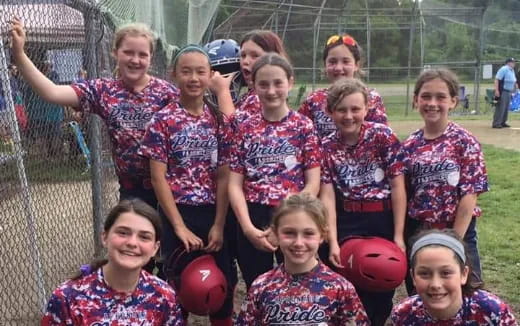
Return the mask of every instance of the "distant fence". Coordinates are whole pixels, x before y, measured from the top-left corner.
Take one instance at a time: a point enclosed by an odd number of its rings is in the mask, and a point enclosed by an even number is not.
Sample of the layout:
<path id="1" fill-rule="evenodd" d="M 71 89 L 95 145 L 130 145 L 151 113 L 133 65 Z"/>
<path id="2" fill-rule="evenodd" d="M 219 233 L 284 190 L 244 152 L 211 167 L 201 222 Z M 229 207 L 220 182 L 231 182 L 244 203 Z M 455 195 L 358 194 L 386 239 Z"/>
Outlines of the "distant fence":
<path id="1" fill-rule="evenodd" d="M 0 135 L 0 209 L 0 325 L 36 325 L 52 291 L 82 264 L 91 260 L 97 250 L 94 239 L 99 237 L 104 215 L 117 202 L 118 186 L 111 160 L 110 147 L 104 127 L 98 117 L 92 116 L 80 117 L 71 109 L 47 103 L 32 91 L 17 74 L 12 64 L 7 34 L 9 18 L 16 16 L 23 20 L 27 30 L 26 52 L 36 65 L 57 83 L 69 83 L 79 78 L 78 71 L 85 69 L 89 78 L 110 76 L 113 68 L 110 52 L 113 33 L 116 25 L 106 9 L 92 1 L 80 0 L 70 1 L 40 0 L 31 1 L 3 1 L 0 7 Z M 160 48 L 154 59 L 152 71 L 162 77 L 166 74 L 166 57 Z M 82 135 L 90 151 L 90 159 L 86 157 L 78 142 Z"/>

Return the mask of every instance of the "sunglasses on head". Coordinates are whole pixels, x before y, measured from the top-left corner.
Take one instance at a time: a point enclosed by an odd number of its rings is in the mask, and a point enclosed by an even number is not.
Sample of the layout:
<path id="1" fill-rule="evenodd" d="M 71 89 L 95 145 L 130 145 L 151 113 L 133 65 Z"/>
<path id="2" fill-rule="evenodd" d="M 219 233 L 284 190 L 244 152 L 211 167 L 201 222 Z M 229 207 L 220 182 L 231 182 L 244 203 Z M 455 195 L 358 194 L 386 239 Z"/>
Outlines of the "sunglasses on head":
<path id="1" fill-rule="evenodd" d="M 330 37 L 329 37 L 326 43 L 326 46 L 340 42 L 341 42 L 345 45 L 352 46 L 356 46 L 357 44 L 356 40 L 351 36 L 349 35 L 344 35 L 342 36 L 338 35 L 334 35 Z"/>

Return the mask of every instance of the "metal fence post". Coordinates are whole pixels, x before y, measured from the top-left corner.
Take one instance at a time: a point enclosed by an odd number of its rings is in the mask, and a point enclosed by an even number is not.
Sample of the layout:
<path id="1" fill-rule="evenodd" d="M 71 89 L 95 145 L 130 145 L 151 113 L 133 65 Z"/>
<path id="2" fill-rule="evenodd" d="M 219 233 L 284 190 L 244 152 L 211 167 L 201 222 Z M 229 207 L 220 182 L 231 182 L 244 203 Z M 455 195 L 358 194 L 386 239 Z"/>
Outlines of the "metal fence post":
<path id="1" fill-rule="evenodd" d="M 94 236 L 94 242 L 95 254 L 96 256 L 102 251 L 101 238 L 103 222 L 103 202 L 102 179 L 102 166 L 101 153 L 102 149 L 101 142 L 101 119 L 96 115 L 92 114 L 90 117 L 90 127 L 89 131 L 92 162 L 91 174 L 92 178 L 91 184 L 92 186 L 92 201 Z M 93 78 L 98 76 L 97 66 L 96 47 L 97 40 L 96 37 L 100 33 L 95 33 L 99 17 L 96 12 L 89 11 L 83 13 L 84 15 L 86 44 L 85 49 L 85 65 L 89 78 Z"/>
<path id="2" fill-rule="evenodd" d="M 485 16 L 487 9 L 488 4 L 486 2 L 486 7 L 483 8 L 481 14 L 481 18 L 479 26 L 479 30 L 478 51 L 476 57 L 475 85 L 474 91 L 475 97 L 474 95 L 475 101 L 475 111 L 478 115 L 480 112 L 480 83 L 482 76 L 482 59 L 484 48 L 484 39 L 485 35 L 484 22 Z"/>
<path id="3" fill-rule="evenodd" d="M 417 2 L 414 2 L 414 3 L 411 15 L 411 23 L 409 40 L 408 59 L 407 78 L 406 93 L 406 97 L 405 116 L 408 116 L 410 101 L 410 93 L 411 71 L 412 62 L 413 48 L 414 41 L 415 25 L 415 19 Z"/>
<path id="4" fill-rule="evenodd" d="M 46 306 L 47 296 L 45 288 L 45 280 L 43 272 L 43 267 L 38 239 L 37 222 L 34 214 L 32 200 L 24 164 L 23 153 L 21 142 L 21 138 L 16 116 L 9 75 L 6 69 L 0 69 L 1 74 L 0 79 L 5 97 L 7 110 L 9 114 L 9 120 L 13 122 L 12 124 L 14 147 L 14 158 L 16 161 L 17 170 L 22 192 L 22 201 L 24 213 L 27 225 L 27 238 L 30 239 L 29 244 L 29 252 L 35 271 L 35 279 L 37 286 L 37 302 L 39 302 L 40 310 L 43 312 Z M 0 36 L 0 67 L 7 67 L 7 62 L 4 49 L 3 39 Z"/>

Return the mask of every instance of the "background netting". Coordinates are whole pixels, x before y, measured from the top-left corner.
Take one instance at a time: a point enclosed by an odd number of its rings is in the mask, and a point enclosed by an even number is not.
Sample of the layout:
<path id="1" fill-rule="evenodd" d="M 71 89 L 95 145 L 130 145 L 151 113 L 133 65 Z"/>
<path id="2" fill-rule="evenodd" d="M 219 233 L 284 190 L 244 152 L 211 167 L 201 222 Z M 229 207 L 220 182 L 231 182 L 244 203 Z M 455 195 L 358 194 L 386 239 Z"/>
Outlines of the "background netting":
<path id="1" fill-rule="evenodd" d="M 519 55 L 520 36 L 518 19 L 520 4 L 510 1 L 463 0 L 459 1 L 441 0 L 404 1 L 380 0 L 270 0 L 223 0 L 220 7 L 221 17 L 213 30 L 213 38 L 233 38 L 239 40 L 243 34 L 252 29 L 270 29 L 278 33 L 284 42 L 296 71 L 296 82 L 313 88 L 327 84 L 323 71 L 322 51 L 327 38 L 333 34 L 346 32 L 354 36 L 364 50 L 364 62 L 365 80 L 370 84 L 395 84 L 382 88 L 381 92 L 387 103 L 404 108 L 410 95 L 407 89 L 421 71 L 426 68 L 442 66 L 447 67 L 457 73 L 464 83 L 471 84 L 464 89 L 474 97 L 470 109 L 478 111 L 485 108 L 484 101 L 485 89 L 490 87 L 493 82 L 491 77 L 483 78 L 483 65 L 491 65 L 493 76 L 506 57 Z"/>
<path id="2" fill-rule="evenodd" d="M 23 21 L 27 30 L 26 52 L 36 65 L 57 83 L 68 84 L 81 78 L 110 77 L 114 69 L 114 62 L 110 54 L 114 30 L 122 24 L 139 21 L 151 26 L 157 37 L 157 51 L 153 59 L 152 73 L 163 78 L 168 76 L 167 67 L 176 44 L 201 41 L 206 28 L 211 22 L 219 1 L 157 1 L 128 0 L 112 1 L 67 1 L 39 0 L 11 1 L 1 0 L 0 5 L 0 28 L 2 39 L 0 57 L 0 219 L 0 325 L 36 325 L 50 294 L 56 286 L 74 273 L 80 265 L 89 262 L 99 249 L 97 241 L 105 214 L 117 201 L 118 187 L 111 159 L 110 145 L 102 122 L 95 116 L 78 116 L 74 110 L 45 102 L 31 90 L 10 66 L 12 62 L 7 34 L 9 21 L 14 15 Z M 83 136 L 90 151 L 90 158 L 86 158 L 78 143 L 78 135 Z M 69 124 L 76 121 L 79 134 Z M 86 70 L 86 77 L 79 74 L 81 69 Z"/>

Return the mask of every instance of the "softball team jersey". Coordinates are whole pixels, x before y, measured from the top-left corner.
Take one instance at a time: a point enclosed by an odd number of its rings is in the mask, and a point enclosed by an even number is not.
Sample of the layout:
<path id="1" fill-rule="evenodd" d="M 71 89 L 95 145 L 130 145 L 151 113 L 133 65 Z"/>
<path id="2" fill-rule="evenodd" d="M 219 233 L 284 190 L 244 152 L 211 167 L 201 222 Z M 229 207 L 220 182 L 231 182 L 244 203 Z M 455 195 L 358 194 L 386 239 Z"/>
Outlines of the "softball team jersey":
<path id="1" fill-rule="evenodd" d="M 315 326 L 338 325 L 370 325 L 362 305 L 352 284 L 320 262 L 314 269 L 307 273 L 293 275 L 288 273 L 282 264 L 270 271 L 259 276 L 253 283 L 242 306 L 236 325 L 245 326 L 290 325 L 311 325 Z"/>
<path id="2" fill-rule="evenodd" d="M 355 201 L 367 201 L 381 200 L 390 198 L 391 191 L 389 179 L 404 173 L 404 167 L 400 158 L 400 144 L 397 137 L 390 128 L 382 124 L 365 121 L 361 127 L 358 144 L 351 146 L 343 144 L 340 140 L 340 135 L 337 131 L 322 140 L 322 146 L 324 158 L 324 169 L 321 179 L 322 183 L 335 185 L 336 190 L 342 194 L 344 200 Z"/>
<path id="3" fill-rule="evenodd" d="M 242 123 L 249 117 L 256 114 L 261 114 L 262 109 L 262 105 L 259 99 L 254 90 L 255 89 L 251 89 L 243 95 L 239 101 L 236 106 L 236 111 L 234 115 L 233 120 L 236 129 Z"/>
<path id="4" fill-rule="evenodd" d="M 327 89 L 318 89 L 309 95 L 300 107 L 298 112 L 308 117 L 313 121 L 316 128 L 321 139 L 329 135 L 336 130 L 336 126 L 334 122 L 327 112 Z M 387 123 L 386 109 L 383 103 L 382 98 L 374 89 L 368 89 L 368 112 L 365 121 L 381 123 L 386 125 Z"/>
<path id="5" fill-rule="evenodd" d="M 408 217 L 430 223 L 449 223 L 454 221 L 460 198 L 467 194 L 477 194 L 488 191 L 488 180 L 481 146 L 474 136 L 454 122 L 450 122 L 442 135 L 434 139 L 425 139 L 423 130 L 416 130 L 402 145 L 406 173 L 409 180 L 409 187 Z M 480 216 L 482 211 L 476 206 L 473 213 L 474 218 Z"/>
<path id="6" fill-rule="evenodd" d="M 136 93 L 126 88 L 121 80 L 107 79 L 95 79 L 76 83 L 71 85 L 80 100 L 80 110 L 97 114 L 103 119 L 107 126 L 112 145 L 113 157 L 117 174 L 121 185 L 125 188 L 140 187 L 151 189 L 150 174 L 148 160 L 137 154 L 140 144 L 145 132 L 146 126 L 152 118 L 153 114 L 161 109 L 179 96 L 177 88 L 163 80 L 152 77 L 147 86 L 140 92 Z"/>
<path id="7" fill-rule="evenodd" d="M 238 130 L 235 134 L 234 148 L 230 166 L 231 171 L 244 175 L 244 190 L 246 201 L 253 203 L 275 206 L 290 193 L 300 192 L 304 188 L 305 182 L 304 171 L 320 166 L 321 159 L 319 141 L 312 123 L 309 119 L 291 110 L 281 121 L 272 122 L 265 120 L 261 114 L 252 115 L 238 126 Z"/>
<path id="8" fill-rule="evenodd" d="M 54 291 L 49 301 L 46 312 L 41 322 L 42 326 L 60 325 L 81 326 L 154 326 L 173 325 L 180 326 L 186 324 L 183 317 L 175 292 L 166 282 L 144 271 L 141 271 L 136 289 L 131 293 L 123 293 L 115 291 L 105 282 L 102 267 L 95 271 L 78 279 L 67 281 Z"/>
<path id="9" fill-rule="evenodd" d="M 470 296 L 463 296 L 463 301 L 462 306 L 455 316 L 447 320 L 437 320 L 428 313 L 421 298 L 417 295 L 405 299 L 393 309 L 391 317 L 392 325 L 399 326 L 413 326 L 417 325 L 428 326 L 461 326 L 465 325 L 470 326 L 514 326 L 518 325 L 510 309 L 506 303 L 493 294 L 483 290 L 477 290 Z"/>
<path id="10" fill-rule="evenodd" d="M 192 115 L 180 103 L 175 102 L 155 114 L 149 126 L 142 142 L 140 153 L 150 159 L 161 162 L 167 165 L 166 179 L 173 193 L 176 203 L 191 205 L 215 204 L 216 198 L 216 171 L 219 165 L 219 140 L 227 128 L 222 124 L 219 128 L 215 118 L 208 107 L 204 104 L 203 113 L 199 116 Z"/>

